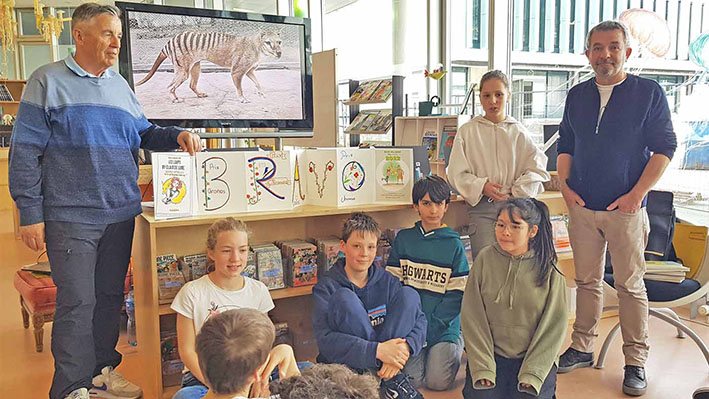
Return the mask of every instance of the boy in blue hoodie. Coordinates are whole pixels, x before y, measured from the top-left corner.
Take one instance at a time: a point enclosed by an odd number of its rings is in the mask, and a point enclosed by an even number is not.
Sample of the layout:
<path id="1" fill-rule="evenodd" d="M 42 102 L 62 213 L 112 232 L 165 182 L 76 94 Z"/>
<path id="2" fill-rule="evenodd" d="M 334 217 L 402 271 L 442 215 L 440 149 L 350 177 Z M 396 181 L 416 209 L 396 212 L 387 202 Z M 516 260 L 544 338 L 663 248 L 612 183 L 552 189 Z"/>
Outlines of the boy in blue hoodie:
<path id="1" fill-rule="evenodd" d="M 419 294 L 428 325 L 426 344 L 419 355 L 413 357 L 406 365 L 404 372 L 412 377 L 416 386 L 424 386 L 432 390 L 447 390 L 455 379 L 459 368 L 463 347 L 461 336 L 460 318 L 461 302 L 469 271 L 469 266 L 466 259 L 464 247 L 457 232 L 441 223 L 450 202 L 450 187 L 445 180 L 437 176 L 428 176 L 415 183 L 412 191 L 413 207 L 422 218 L 414 227 L 400 231 L 396 237 L 387 262 L 387 270 L 400 279 L 404 285 L 414 288 Z"/>
<path id="2" fill-rule="evenodd" d="M 366 214 L 356 212 L 344 224 L 340 247 L 346 258 L 340 260 L 321 278 L 313 289 L 313 326 L 319 351 L 318 361 L 325 363 L 340 363 L 361 372 L 374 371 L 382 379 L 381 388 L 384 397 L 392 399 L 423 399 L 422 395 L 416 390 L 406 375 L 401 372 L 410 357 L 418 355 L 425 342 L 426 320 L 418 294 L 409 287 L 403 287 L 395 277 L 372 264 L 375 257 L 380 230 L 376 221 Z"/>

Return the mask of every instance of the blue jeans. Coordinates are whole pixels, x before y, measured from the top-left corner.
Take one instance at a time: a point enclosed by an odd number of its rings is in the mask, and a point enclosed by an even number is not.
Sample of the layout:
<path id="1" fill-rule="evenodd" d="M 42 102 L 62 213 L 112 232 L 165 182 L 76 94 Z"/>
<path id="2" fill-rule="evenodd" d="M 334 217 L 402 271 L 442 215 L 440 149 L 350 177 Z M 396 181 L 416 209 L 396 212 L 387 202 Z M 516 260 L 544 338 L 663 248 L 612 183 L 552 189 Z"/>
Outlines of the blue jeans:
<path id="1" fill-rule="evenodd" d="M 46 246 L 53 280 L 57 288 L 56 303 L 51 345 L 55 370 L 49 396 L 53 399 L 63 399 L 73 390 L 83 387 L 91 387 L 91 380 L 106 366 L 118 366 L 123 358 L 115 348 L 119 337 L 120 314 L 124 300 L 124 283 L 130 259 L 135 219 L 130 219 L 119 223 L 96 225 L 67 222 L 45 221 Z"/>
<path id="2" fill-rule="evenodd" d="M 457 343 L 447 342 L 440 342 L 430 347 L 426 347 L 422 349 L 418 356 L 410 358 L 404 367 L 403 372 L 412 378 L 416 387 L 426 387 L 427 389 L 439 391 L 447 390 L 454 381 L 459 369 L 463 349 L 462 338 Z"/>

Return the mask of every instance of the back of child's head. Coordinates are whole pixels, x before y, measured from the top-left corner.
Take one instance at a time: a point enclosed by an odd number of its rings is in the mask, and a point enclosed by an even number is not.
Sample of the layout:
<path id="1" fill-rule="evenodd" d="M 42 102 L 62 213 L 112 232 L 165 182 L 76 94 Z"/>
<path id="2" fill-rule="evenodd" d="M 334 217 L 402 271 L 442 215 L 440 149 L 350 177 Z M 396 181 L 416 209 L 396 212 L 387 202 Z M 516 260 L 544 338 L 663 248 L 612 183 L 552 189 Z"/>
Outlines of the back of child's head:
<path id="1" fill-rule="evenodd" d="M 485 73 L 482 77 L 480 81 L 479 90 L 482 91 L 484 83 L 488 81 L 493 79 L 497 79 L 501 81 L 507 90 L 509 92 L 509 81 L 506 75 L 502 71 L 498 70 L 492 70 Z"/>
<path id="2" fill-rule="evenodd" d="M 205 322 L 196 338 L 196 351 L 198 356 L 200 369 L 204 376 L 207 384 L 215 394 L 224 395 L 236 394 L 246 389 L 250 382 L 250 378 L 266 361 L 275 338 L 275 327 L 267 315 L 256 309 L 234 309 L 212 316 Z"/>
<path id="3" fill-rule="evenodd" d="M 344 223 L 342 233 L 342 241 L 347 242 L 351 235 L 355 233 L 362 235 L 365 233 L 369 233 L 374 234 L 375 237 L 379 238 L 381 231 L 377 222 L 370 216 L 364 213 L 358 212 L 351 215 Z"/>
<path id="4" fill-rule="evenodd" d="M 503 212 L 507 212 L 510 218 L 514 222 L 518 222 L 518 217 L 529 225 L 529 229 L 533 226 L 538 226 L 538 230 L 536 235 L 530 239 L 529 245 L 535 252 L 535 257 L 538 268 L 538 276 L 537 283 L 541 286 L 546 279 L 549 272 L 558 259 L 554 248 L 552 228 L 549 216 L 549 210 L 546 204 L 538 200 L 531 198 L 514 198 L 506 201 L 501 205 L 498 211 L 498 217 Z"/>
<path id="5" fill-rule="evenodd" d="M 413 204 L 416 205 L 428 194 L 432 202 L 439 204 L 445 201 L 446 204 L 450 203 L 450 186 L 444 179 L 436 175 L 430 175 L 422 178 L 415 183 L 412 192 L 412 196 Z"/>
<path id="6" fill-rule="evenodd" d="M 369 374 L 358 375 L 344 365 L 338 364 L 316 364 L 302 371 L 302 375 L 272 382 L 270 388 L 272 394 L 277 395 L 282 399 L 378 399 L 379 395 L 379 385 L 375 377 Z"/>

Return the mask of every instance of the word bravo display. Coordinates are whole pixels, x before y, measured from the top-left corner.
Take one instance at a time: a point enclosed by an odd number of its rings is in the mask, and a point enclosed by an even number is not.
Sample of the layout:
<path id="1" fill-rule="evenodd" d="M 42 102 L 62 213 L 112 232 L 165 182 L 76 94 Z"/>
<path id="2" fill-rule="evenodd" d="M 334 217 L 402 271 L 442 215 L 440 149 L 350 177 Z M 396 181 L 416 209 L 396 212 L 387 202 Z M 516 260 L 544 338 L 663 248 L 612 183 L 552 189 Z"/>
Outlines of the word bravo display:
<path id="1" fill-rule="evenodd" d="M 163 219 L 198 215 L 277 211 L 286 211 L 307 204 L 335 207 L 360 205 L 376 203 L 407 204 L 411 202 L 411 190 L 413 186 L 413 155 L 411 149 L 349 149 L 328 148 L 322 149 L 283 151 L 225 152 L 198 153 L 194 156 L 182 153 L 157 153 L 154 158 L 153 169 L 155 205 L 155 219 Z"/>

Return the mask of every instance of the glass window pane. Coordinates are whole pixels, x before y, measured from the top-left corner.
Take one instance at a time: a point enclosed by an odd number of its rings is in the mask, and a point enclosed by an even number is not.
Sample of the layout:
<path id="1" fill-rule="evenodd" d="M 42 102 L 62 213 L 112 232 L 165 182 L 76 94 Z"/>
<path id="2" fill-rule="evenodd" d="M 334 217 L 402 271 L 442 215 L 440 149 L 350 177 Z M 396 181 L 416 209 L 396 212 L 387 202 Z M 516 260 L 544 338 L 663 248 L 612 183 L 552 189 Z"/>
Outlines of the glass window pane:
<path id="1" fill-rule="evenodd" d="M 194 7 L 194 0 L 165 0 L 164 3 L 166 5 L 173 6 L 190 7 Z"/>
<path id="2" fill-rule="evenodd" d="M 62 25 L 62 31 L 58 39 L 58 45 L 73 45 L 73 39 L 71 29 L 71 21 L 65 21 Z M 56 8 L 55 11 L 57 17 L 59 17 L 58 11 L 63 11 L 63 18 L 71 18 L 74 8 L 63 7 L 65 8 Z"/>
<path id="3" fill-rule="evenodd" d="M 249 12 L 274 15 L 277 14 L 277 7 L 276 0 L 224 0 L 223 2 L 225 10 L 231 10 L 236 11 Z"/>
<path id="4" fill-rule="evenodd" d="M 20 23 L 19 24 L 20 32 L 17 33 L 20 35 L 41 35 L 36 26 L 36 19 L 33 10 L 18 10 L 19 14 Z"/>
<path id="5" fill-rule="evenodd" d="M 15 61 L 16 53 L 13 51 L 7 51 L 5 61 L 0 53 L 0 76 L 4 79 L 18 79 L 15 70 Z"/>
<path id="6" fill-rule="evenodd" d="M 57 60 L 60 60 L 64 59 L 75 51 L 75 45 L 71 44 L 73 45 L 58 45 L 57 48 Z"/>
<path id="7" fill-rule="evenodd" d="M 35 69 L 41 66 L 52 62 L 51 55 L 51 50 L 49 45 L 30 45 L 20 44 L 20 52 L 22 59 L 22 66 L 23 64 L 22 73 L 23 79 L 27 79 Z"/>

